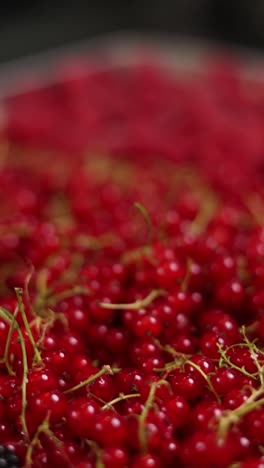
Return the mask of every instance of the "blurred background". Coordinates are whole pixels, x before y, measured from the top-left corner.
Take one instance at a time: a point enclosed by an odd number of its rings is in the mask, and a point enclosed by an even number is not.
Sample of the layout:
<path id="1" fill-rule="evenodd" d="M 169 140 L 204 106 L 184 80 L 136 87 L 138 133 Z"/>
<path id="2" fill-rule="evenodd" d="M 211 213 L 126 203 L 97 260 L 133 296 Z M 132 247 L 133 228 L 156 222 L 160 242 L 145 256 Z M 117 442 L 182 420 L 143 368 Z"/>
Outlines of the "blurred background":
<path id="1" fill-rule="evenodd" d="M 43 1 L 33 0 L 13 0 L 9 2 L 1 2 L 0 9 L 0 61 L 5 61 L 49 49 L 56 46 L 66 45 L 78 40 L 88 39 L 103 34 L 122 31 L 148 34 L 155 33 L 165 33 L 217 41 L 224 43 L 261 49 L 264 47 L 264 0 L 98 0 L 94 1 L 82 0 L 47 0 Z"/>

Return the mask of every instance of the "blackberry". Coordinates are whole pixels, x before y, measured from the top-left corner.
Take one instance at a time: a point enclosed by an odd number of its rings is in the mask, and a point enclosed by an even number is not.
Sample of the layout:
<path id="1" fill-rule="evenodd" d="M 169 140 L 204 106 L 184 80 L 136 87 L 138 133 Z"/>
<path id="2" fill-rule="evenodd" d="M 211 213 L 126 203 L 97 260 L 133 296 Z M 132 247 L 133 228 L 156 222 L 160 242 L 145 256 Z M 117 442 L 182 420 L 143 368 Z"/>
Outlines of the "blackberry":
<path id="1" fill-rule="evenodd" d="M 7 447 L 1 444 L 0 445 L 0 468 L 19 468 L 20 466 L 19 460 L 16 454 L 11 450 Z"/>

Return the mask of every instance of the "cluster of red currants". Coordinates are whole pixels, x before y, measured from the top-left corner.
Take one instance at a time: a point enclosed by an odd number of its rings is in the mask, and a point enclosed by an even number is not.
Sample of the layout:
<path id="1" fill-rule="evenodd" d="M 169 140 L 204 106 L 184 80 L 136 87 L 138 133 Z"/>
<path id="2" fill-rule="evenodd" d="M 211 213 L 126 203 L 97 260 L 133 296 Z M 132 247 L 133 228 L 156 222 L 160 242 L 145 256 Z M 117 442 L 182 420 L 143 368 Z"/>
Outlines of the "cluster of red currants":
<path id="1" fill-rule="evenodd" d="M 163 70 L 140 66 L 134 69 L 67 77 L 61 85 L 8 101 L 9 121 L 1 148 L 0 269 L 0 442 L 9 451 L 14 450 L 23 466 L 37 468 L 54 467 L 103 468 L 224 468 L 230 466 L 241 468 L 259 468 L 263 467 L 264 425 L 264 205 L 261 170 L 263 142 L 261 136 L 262 114 L 261 88 L 242 80 L 231 70 L 223 70 L 188 81 L 176 80 Z M 110 157 L 83 156 L 80 150 L 94 146 L 98 150 L 108 150 Z M 42 147 L 47 146 L 75 152 L 75 156 L 31 149 L 33 144 Z M 136 158 L 120 158 L 121 151 Z"/>

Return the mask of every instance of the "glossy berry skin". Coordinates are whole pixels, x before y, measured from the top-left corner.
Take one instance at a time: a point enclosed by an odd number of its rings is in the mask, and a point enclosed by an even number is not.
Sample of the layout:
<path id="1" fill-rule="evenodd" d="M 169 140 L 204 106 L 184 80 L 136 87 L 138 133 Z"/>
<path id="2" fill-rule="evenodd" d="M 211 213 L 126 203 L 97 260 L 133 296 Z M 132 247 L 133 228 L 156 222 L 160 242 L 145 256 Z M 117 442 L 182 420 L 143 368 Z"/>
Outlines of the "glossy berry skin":
<path id="1" fill-rule="evenodd" d="M 131 348 L 131 359 L 132 357 L 135 362 L 141 361 L 142 359 L 151 358 L 161 358 L 161 352 L 157 345 L 151 339 L 147 339 L 145 340 L 135 341 Z"/>
<path id="2" fill-rule="evenodd" d="M 126 330 L 124 330 L 120 328 L 113 328 L 108 331 L 106 338 L 106 345 L 109 350 L 112 353 L 119 354 L 125 353 L 129 349 L 130 339 L 129 335 Z"/>
<path id="3" fill-rule="evenodd" d="M 219 354 L 219 346 L 225 347 L 233 343 L 228 343 L 222 336 L 217 334 L 213 332 L 208 332 L 201 336 L 200 343 L 200 347 L 202 351 L 203 354 L 211 359 L 219 359 L 220 355 Z"/>
<path id="4" fill-rule="evenodd" d="M 257 371 L 257 367 L 251 354 L 249 349 L 245 348 L 242 346 L 238 346 L 228 350 L 228 356 L 230 359 L 230 361 L 239 367 L 244 366 L 245 369 L 248 373 L 253 374 Z M 262 359 L 261 355 L 259 357 Z"/>
<path id="5" fill-rule="evenodd" d="M 208 375 L 213 374 L 215 371 L 215 366 L 212 360 L 209 358 L 205 356 L 201 355 L 193 355 L 184 366 L 186 371 L 193 374 L 194 375 L 202 377 L 201 376 L 201 372 L 200 374 L 199 369 L 205 374 Z M 193 361 L 194 365 L 192 367 L 192 363 Z"/>
<path id="6" fill-rule="evenodd" d="M 82 333 L 86 333 L 89 327 L 89 322 L 88 313 L 85 311 L 81 309 L 74 308 L 70 308 L 67 312 L 66 317 L 67 317 L 68 323 L 72 330 Z"/>
<path id="7" fill-rule="evenodd" d="M 35 422 L 41 423 L 50 413 L 50 421 L 54 423 L 58 422 L 65 416 L 67 407 L 67 400 L 63 393 L 58 390 L 54 390 L 41 393 L 37 394 L 32 401 L 31 408 Z"/>
<path id="8" fill-rule="evenodd" d="M 108 375 L 102 375 L 101 377 L 97 379 L 89 385 L 87 389 L 89 395 L 89 393 L 90 393 L 100 400 L 105 401 L 107 402 L 112 400 L 115 396 L 116 395 L 116 391 L 115 386 L 114 386 L 112 377 Z"/>
<path id="9" fill-rule="evenodd" d="M 235 388 L 226 393 L 223 399 L 224 408 L 233 409 L 237 408 L 245 402 L 246 402 L 249 397 L 251 393 L 250 389 L 246 387 L 245 387 L 241 389 L 239 388 Z"/>
<path id="10" fill-rule="evenodd" d="M 165 407 L 167 411 L 169 419 L 173 425 L 174 429 L 177 429 L 183 425 L 186 424 L 189 419 L 191 415 L 191 411 L 189 406 L 187 402 L 184 398 L 183 396 L 175 396 L 175 397 L 167 401 L 165 401 Z"/>
<path id="11" fill-rule="evenodd" d="M 262 408 L 261 408 L 254 410 L 245 416 L 243 423 L 243 427 L 248 437 L 256 443 L 258 444 L 262 444 L 264 439 L 263 423 L 264 417 L 264 412 Z"/>
<path id="12" fill-rule="evenodd" d="M 229 465 L 233 461 L 236 454 L 236 448 L 231 439 L 225 441 L 217 440 L 217 436 L 214 434 L 209 432 L 198 431 L 187 440 L 182 448 L 181 455 L 180 455 L 182 462 L 188 466 L 207 467 L 214 465 L 218 468 L 223 468 Z"/>
<path id="13" fill-rule="evenodd" d="M 170 465 L 174 464 L 179 462 L 179 451 L 180 445 L 178 441 L 174 438 L 171 438 L 171 439 L 164 441 L 162 445 L 161 457 L 162 463 Z"/>
<path id="14" fill-rule="evenodd" d="M 143 372 L 128 368 L 126 371 L 122 371 L 118 374 L 117 378 L 121 389 L 124 394 L 135 393 L 140 393 L 144 386 L 144 376 Z"/>
<path id="15" fill-rule="evenodd" d="M 206 311 L 199 319 L 201 332 L 202 331 L 206 330 L 210 332 L 211 331 L 220 336 L 227 339 L 232 343 L 241 342 L 241 335 L 239 332 L 239 328 L 237 323 L 235 319 L 229 314 L 220 309 L 214 309 Z"/>
<path id="16" fill-rule="evenodd" d="M 137 468 L 161 468 L 161 465 L 158 457 L 156 457 L 153 455 L 145 454 L 147 455 L 143 455 L 136 457 L 132 466 L 133 466 L 133 468 L 139 467 Z"/>
<path id="17" fill-rule="evenodd" d="M 61 345 L 62 349 L 63 349 L 69 353 L 75 353 L 83 351 L 84 347 L 83 339 L 82 338 L 79 334 L 74 331 L 70 332 L 72 333 L 68 333 L 62 337 L 61 341 Z"/>
<path id="18" fill-rule="evenodd" d="M 177 287 L 183 279 L 184 277 L 184 270 L 180 264 L 179 263 L 175 261 L 170 261 L 172 262 L 165 262 L 157 268 L 157 282 L 159 286 L 163 288 L 170 289 Z"/>
<path id="19" fill-rule="evenodd" d="M 185 397 L 187 401 L 192 400 L 198 397 L 202 393 L 203 385 L 202 378 L 187 372 L 183 372 L 176 370 L 173 374 L 170 379 L 170 383 L 174 393 L 177 395 Z"/>
<path id="20" fill-rule="evenodd" d="M 12 395 L 9 399 L 7 407 L 5 409 L 10 419 L 14 421 L 21 413 L 22 407 L 21 399 L 20 395 L 16 393 L 17 394 Z"/>
<path id="21" fill-rule="evenodd" d="M 128 460 L 129 458 L 126 449 L 121 446 L 117 446 L 115 447 L 111 447 L 105 448 L 102 454 L 102 461 L 105 467 L 108 468 L 123 468 L 128 464 Z"/>
<path id="22" fill-rule="evenodd" d="M 127 439 L 127 425 L 125 419 L 121 416 L 115 413 L 110 410 L 105 410 L 100 413 L 97 417 L 96 422 L 94 429 L 94 434 L 98 442 L 104 446 L 113 446 L 121 444 L 124 444 Z"/>
<path id="23" fill-rule="evenodd" d="M 140 338 L 146 337 L 149 336 L 158 337 L 161 332 L 162 328 L 160 321 L 155 317 L 151 316 L 145 316 L 137 321 L 134 328 L 136 336 Z"/>
<path id="24" fill-rule="evenodd" d="M 227 282 L 221 286 L 217 292 L 219 303 L 228 309 L 238 309 L 243 303 L 245 299 L 245 292 L 243 288 L 243 286 L 240 281 L 231 279 L 233 280 Z"/>
<path id="25" fill-rule="evenodd" d="M 216 259 L 211 266 L 211 270 L 217 282 L 220 282 L 231 279 L 235 276 L 236 270 L 236 262 L 234 258 L 230 256 L 218 256 L 220 257 Z"/>
<path id="26" fill-rule="evenodd" d="M 27 389 L 28 394 L 32 396 L 33 395 L 37 393 L 48 391 L 52 389 L 56 389 L 58 382 L 56 377 L 51 371 L 39 370 L 31 373 L 28 378 Z"/>
<path id="27" fill-rule="evenodd" d="M 94 302 L 90 303 L 90 314 L 93 320 L 97 321 L 96 322 L 104 324 L 111 321 L 113 318 L 115 314 L 113 310 L 108 309 L 100 307 L 97 302 Z M 102 297 L 100 302 L 107 303 L 107 302 L 111 303 L 111 299 L 108 297 Z"/>
<path id="28" fill-rule="evenodd" d="M 192 422 L 195 426 L 196 430 L 201 430 L 212 429 L 216 428 L 220 417 L 223 415 L 224 408 L 221 404 L 214 401 L 206 401 L 206 400 L 197 404 L 192 414 Z"/>
<path id="29" fill-rule="evenodd" d="M 90 399 L 84 398 L 77 398 L 68 406 L 66 417 L 68 425 L 75 435 L 84 438 L 89 438 L 93 435 L 93 431 L 100 408 L 99 404 L 94 401 Z"/>
<path id="30" fill-rule="evenodd" d="M 241 384 L 241 374 L 235 369 L 230 369 L 226 367 L 222 367 L 222 368 L 217 369 L 214 375 L 212 376 L 211 381 L 213 387 L 219 396 L 227 393 L 235 388 L 239 388 Z"/>
<path id="31" fill-rule="evenodd" d="M 184 354 L 189 355 L 193 354 L 198 348 L 199 347 L 197 337 L 194 336 L 187 333 L 185 334 L 179 334 L 177 338 L 174 340 L 173 345 L 174 349 L 179 352 Z"/>
<path id="32" fill-rule="evenodd" d="M 51 350 L 47 350 L 42 353 L 43 362 L 45 363 L 47 367 L 51 369 L 51 372 L 55 374 L 56 376 L 67 369 L 69 365 L 69 357 L 65 351 L 61 349 L 53 349 Z"/>

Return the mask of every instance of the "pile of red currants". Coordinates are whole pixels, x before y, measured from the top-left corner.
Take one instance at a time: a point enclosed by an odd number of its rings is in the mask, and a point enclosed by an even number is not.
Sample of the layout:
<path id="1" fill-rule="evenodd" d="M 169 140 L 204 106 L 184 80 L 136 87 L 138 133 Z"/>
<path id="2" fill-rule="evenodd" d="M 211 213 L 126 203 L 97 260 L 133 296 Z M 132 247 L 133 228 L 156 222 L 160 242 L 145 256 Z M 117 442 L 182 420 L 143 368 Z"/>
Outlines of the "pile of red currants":
<path id="1" fill-rule="evenodd" d="M 142 63 L 132 67 L 114 67 L 100 72 L 90 64 L 80 64 L 63 69 L 57 84 L 9 99 L 3 104 L 6 118 L 0 146 L 0 438 L 5 466 L 87 468 L 258 468 L 264 467 L 264 121 L 264 84 L 247 80 L 231 63 L 219 62 L 200 73 L 186 78 L 157 65 Z"/>

